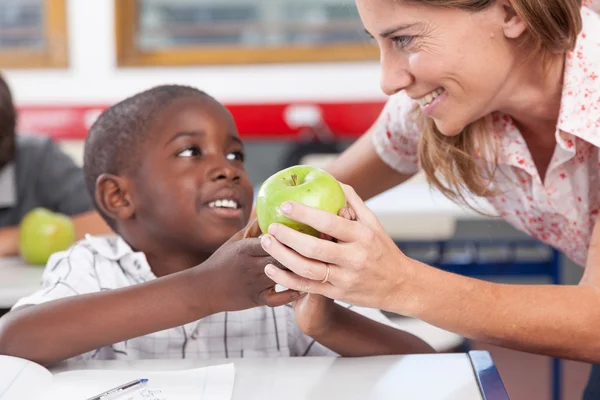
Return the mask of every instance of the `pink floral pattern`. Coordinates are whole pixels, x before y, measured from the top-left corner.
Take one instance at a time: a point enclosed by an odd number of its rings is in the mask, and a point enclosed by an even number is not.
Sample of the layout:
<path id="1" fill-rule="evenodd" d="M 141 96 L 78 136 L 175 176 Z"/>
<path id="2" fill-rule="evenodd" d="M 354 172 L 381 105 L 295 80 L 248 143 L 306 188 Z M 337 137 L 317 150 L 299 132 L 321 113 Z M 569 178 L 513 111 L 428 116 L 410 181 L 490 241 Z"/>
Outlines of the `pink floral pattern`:
<path id="1" fill-rule="evenodd" d="M 600 10 L 600 0 L 586 0 L 587 7 L 582 8 L 583 27 L 574 50 L 567 55 L 558 125 L 555 133 L 557 144 L 544 181 L 540 179 L 529 150 L 519 131 L 509 116 L 496 113 L 490 116 L 491 132 L 499 148 L 499 168 L 494 185 L 501 195 L 488 199 L 499 215 L 519 229 L 559 249 L 578 264 L 585 265 L 591 234 L 600 209 L 600 15 L 590 10 Z M 401 93 L 390 98 L 385 107 L 373 133 L 373 141 L 381 159 L 402 173 L 415 173 L 419 169 L 417 151 L 419 133 L 409 115 L 413 102 L 405 95 Z"/>

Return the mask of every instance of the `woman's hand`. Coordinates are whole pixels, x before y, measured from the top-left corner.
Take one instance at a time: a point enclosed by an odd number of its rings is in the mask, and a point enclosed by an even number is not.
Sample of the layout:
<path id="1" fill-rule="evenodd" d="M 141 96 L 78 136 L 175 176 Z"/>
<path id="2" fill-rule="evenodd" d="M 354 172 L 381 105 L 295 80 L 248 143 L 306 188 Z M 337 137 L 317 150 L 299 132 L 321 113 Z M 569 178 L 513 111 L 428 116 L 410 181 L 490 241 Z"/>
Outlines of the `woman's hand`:
<path id="1" fill-rule="evenodd" d="M 349 207 L 357 217 L 351 220 L 295 202 L 282 203 L 281 210 L 289 218 L 313 227 L 318 231 L 337 239 L 337 243 L 303 234 L 280 224 L 272 224 L 269 228 L 269 234 L 262 236 L 262 244 L 266 251 L 290 271 L 283 270 L 270 264 L 264 269 L 267 275 L 282 286 L 302 292 L 321 294 L 331 298 L 358 305 L 381 309 L 390 309 L 392 304 L 395 311 L 406 300 L 403 291 L 404 286 L 410 278 L 413 262 L 404 255 L 384 231 L 377 219 L 351 187 L 342 184 Z"/>

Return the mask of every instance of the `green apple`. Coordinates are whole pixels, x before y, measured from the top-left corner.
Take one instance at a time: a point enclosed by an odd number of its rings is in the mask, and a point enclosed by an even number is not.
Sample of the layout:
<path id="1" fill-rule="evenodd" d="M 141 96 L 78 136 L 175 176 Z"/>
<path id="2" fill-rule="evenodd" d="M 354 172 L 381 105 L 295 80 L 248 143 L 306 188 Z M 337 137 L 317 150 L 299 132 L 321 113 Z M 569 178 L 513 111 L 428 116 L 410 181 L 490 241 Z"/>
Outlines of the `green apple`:
<path id="1" fill-rule="evenodd" d="M 21 221 L 19 233 L 20 237 L 20 251 L 21 255 L 26 262 L 36 265 L 44 265 L 52 254 L 59 251 L 65 250 L 71 246 L 75 239 L 75 229 L 72 220 L 64 214 L 56 213 L 44 208 L 35 208 L 27 213 Z"/>
<path id="2" fill-rule="evenodd" d="M 311 227 L 289 219 L 280 210 L 280 205 L 287 201 L 296 201 L 317 209 L 328 211 L 337 215 L 340 209 L 346 206 L 345 194 L 339 182 L 331 175 L 322 169 L 307 165 L 297 165 L 282 170 L 269 177 L 261 186 L 258 192 L 256 202 L 256 210 L 258 223 L 262 232 L 266 233 L 271 223 L 280 223 L 298 231 L 314 236 L 319 237 L 319 232 Z"/>

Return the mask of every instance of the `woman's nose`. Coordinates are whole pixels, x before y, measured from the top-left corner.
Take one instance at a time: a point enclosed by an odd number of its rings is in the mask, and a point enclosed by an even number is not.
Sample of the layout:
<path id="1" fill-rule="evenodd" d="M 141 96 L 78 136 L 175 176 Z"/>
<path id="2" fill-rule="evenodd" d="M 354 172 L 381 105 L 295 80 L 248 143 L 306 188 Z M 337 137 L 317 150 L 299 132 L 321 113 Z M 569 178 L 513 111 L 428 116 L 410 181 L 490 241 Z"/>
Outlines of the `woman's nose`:
<path id="1" fill-rule="evenodd" d="M 382 91 L 389 96 L 401 91 L 408 87 L 413 82 L 414 78 L 408 69 L 408 63 L 405 57 L 398 55 L 388 54 L 386 55 L 382 53 L 381 60 L 381 81 L 380 83 Z"/>

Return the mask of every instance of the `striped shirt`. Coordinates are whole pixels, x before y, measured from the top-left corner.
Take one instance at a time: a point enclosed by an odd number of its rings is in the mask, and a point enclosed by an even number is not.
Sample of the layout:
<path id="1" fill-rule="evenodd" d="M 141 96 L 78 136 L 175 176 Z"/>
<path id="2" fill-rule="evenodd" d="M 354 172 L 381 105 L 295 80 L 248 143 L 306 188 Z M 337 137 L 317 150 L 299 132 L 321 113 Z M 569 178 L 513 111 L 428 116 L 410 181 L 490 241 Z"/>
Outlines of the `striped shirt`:
<path id="1" fill-rule="evenodd" d="M 149 334 L 101 348 L 78 356 L 73 359 L 127 359 L 220 358 L 255 357 L 323 356 L 337 356 L 333 352 L 303 333 L 295 322 L 294 311 L 290 305 L 273 308 L 264 306 L 241 311 L 218 313 L 184 325 Z M 133 251 L 121 237 L 88 237 L 65 251 L 54 254 L 49 260 L 44 272 L 40 289 L 33 294 L 18 301 L 13 308 L 44 303 L 53 300 L 78 295 L 127 287 L 156 279 L 143 253 Z M 383 322 L 388 322 L 378 310 L 361 309 L 361 314 Z"/>

